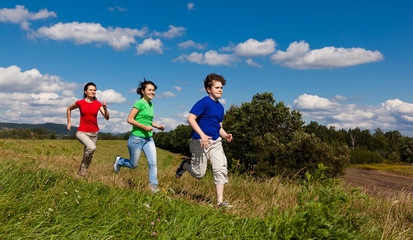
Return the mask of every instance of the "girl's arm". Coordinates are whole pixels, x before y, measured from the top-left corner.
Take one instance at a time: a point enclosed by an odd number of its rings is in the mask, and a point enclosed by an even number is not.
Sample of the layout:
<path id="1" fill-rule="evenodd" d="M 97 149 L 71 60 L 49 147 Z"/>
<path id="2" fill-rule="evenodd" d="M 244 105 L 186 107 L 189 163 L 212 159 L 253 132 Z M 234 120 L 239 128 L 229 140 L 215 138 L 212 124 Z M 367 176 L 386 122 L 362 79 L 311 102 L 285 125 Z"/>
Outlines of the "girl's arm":
<path id="1" fill-rule="evenodd" d="M 164 125 L 160 125 L 155 123 L 152 123 L 152 126 L 158 129 L 163 131 L 165 129 Z"/>
<path id="2" fill-rule="evenodd" d="M 230 134 L 226 133 L 226 132 L 222 127 L 222 122 L 219 124 L 221 125 L 220 132 L 220 137 L 224 138 L 225 139 L 229 142 L 231 142 L 233 137 L 232 138 L 232 134 Z"/>
<path id="3" fill-rule="evenodd" d="M 133 107 L 128 116 L 127 122 L 132 125 L 136 127 L 140 128 L 148 132 L 152 131 L 153 129 L 153 127 L 151 126 L 147 126 L 140 123 L 135 120 L 135 118 L 139 111 L 137 108 Z"/>
<path id="4" fill-rule="evenodd" d="M 100 111 L 106 120 L 109 120 L 109 113 L 107 109 L 107 105 L 106 101 L 103 101 L 102 105 L 99 110 L 100 110 Z"/>
<path id="5" fill-rule="evenodd" d="M 70 105 L 67 109 L 67 128 L 69 132 L 71 128 L 71 111 L 79 107 L 75 104 L 77 103 L 74 103 Z"/>

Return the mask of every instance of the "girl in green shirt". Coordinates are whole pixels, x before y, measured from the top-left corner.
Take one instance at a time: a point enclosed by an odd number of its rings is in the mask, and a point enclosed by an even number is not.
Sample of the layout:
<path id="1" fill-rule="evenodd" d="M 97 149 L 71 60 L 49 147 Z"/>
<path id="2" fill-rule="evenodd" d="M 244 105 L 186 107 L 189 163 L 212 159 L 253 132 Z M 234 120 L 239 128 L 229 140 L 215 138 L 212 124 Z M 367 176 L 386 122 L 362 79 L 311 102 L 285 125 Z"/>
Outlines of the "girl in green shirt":
<path id="1" fill-rule="evenodd" d="M 136 101 L 132 109 L 129 114 L 127 122 L 133 126 L 130 137 L 127 144 L 130 155 L 130 159 L 126 159 L 117 155 L 114 165 L 115 172 L 118 173 L 121 167 L 127 167 L 133 169 L 137 167 L 142 149 L 147 159 L 149 167 L 149 179 L 151 188 L 153 192 L 159 191 L 157 188 L 158 183 L 157 174 L 156 147 L 152 137 L 154 128 L 164 130 L 164 125 L 159 125 L 153 122 L 154 111 L 153 110 L 153 103 L 150 101 L 154 98 L 157 87 L 152 81 L 147 81 L 144 78 L 144 82 L 140 82 L 137 92 L 142 98 Z"/>

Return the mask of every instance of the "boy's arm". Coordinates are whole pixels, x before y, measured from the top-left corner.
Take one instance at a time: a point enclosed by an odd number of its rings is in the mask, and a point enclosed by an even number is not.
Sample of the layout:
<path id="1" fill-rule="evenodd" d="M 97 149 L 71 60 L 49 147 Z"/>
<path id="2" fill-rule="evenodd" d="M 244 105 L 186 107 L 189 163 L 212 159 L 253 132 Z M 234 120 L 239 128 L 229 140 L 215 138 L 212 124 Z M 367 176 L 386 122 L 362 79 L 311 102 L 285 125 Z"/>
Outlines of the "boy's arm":
<path id="1" fill-rule="evenodd" d="M 222 127 L 222 122 L 219 124 L 221 125 L 220 132 L 220 137 L 226 139 L 228 143 L 229 141 L 229 143 L 231 142 L 233 137 L 232 138 L 232 134 L 228 134 Z"/>
<path id="2" fill-rule="evenodd" d="M 209 141 L 212 137 L 205 135 L 205 134 L 199 126 L 197 122 L 196 121 L 197 115 L 190 113 L 190 114 L 187 120 L 190 125 L 195 132 L 198 133 L 201 138 L 201 147 L 204 147 L 205 149 L 209 148 L 210 143 Z"/>

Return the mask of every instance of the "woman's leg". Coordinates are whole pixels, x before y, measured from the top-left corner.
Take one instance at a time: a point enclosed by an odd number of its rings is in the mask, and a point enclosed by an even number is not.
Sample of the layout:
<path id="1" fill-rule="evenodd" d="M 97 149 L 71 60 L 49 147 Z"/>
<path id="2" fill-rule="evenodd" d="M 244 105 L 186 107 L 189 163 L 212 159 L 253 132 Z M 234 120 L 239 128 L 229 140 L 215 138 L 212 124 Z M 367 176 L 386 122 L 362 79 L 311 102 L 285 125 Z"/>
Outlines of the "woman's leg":
<path id="1" fill-rule="evenodd" d="M 85 132 L 77 131 L 76 136 L 78 141 L 84 145 L 84 153 L 82 161 L 79 170 L 80 175 L 84 175 L 83 176 L 87 174 L 87 169 L 92 159 L 94 153 L 96 149 L 97 134 L 99 133 L 95 132 Z"/>
<path id="2" fill-rule="evenodd" d="M 86 165 L 87 167 L 90 163 L 94 153 L 96 149 L 97 131 L 96 133 L 92 133 L 86 132 L 77 131 L 76 136 L 78 141 L 84 145 L 85 146 L 84 151 L 84 155 L 82 160 L 82 164 Z"/>
<path id="3" fill-rule="evenodd" d="M 156 189 L 157 185 L 158 185 L 157 172 L 157 163 L 156 148 L 155 143 L 152 137 L 148 138 L 146 142 L 143 146 L 143 151 L 148 161 L 149 171 L 149 178 L 150 184 L 152 187 L 152 189 Z"/>

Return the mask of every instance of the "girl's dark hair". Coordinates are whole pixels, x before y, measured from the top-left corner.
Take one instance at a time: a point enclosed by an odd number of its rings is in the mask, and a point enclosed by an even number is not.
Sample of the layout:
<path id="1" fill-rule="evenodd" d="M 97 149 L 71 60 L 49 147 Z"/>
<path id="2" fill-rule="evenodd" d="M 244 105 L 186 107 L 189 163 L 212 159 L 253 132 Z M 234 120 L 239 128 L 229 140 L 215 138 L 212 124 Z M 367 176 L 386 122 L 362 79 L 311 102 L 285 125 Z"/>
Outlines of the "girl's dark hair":
<path id="1" fill-rule="evenodd" d="M 96 89 L 96 85 L 92 82 L 88 82 L 84 87 L 83 98 L 85 98 L 88 96 L 85 94 L 85 90 L 86 92 L 89 86 L 94 86 Z M 95 95 L 94 100 L 97 100 L 96 96 Z"/>
<path id="2" fill-rule="evenodd" d="M 143 95 L 142 90 L 145 90 L 147 85 L 153 85 L 155 89 L 155 91 L 158 87 L 151 81 L 147 81 L 144 77 L 144 81 L 143 82 L 139 81 L 139 84 L 137 90 L 136 89 L 137 94 L 139 94 L 143 99 Z"/>

